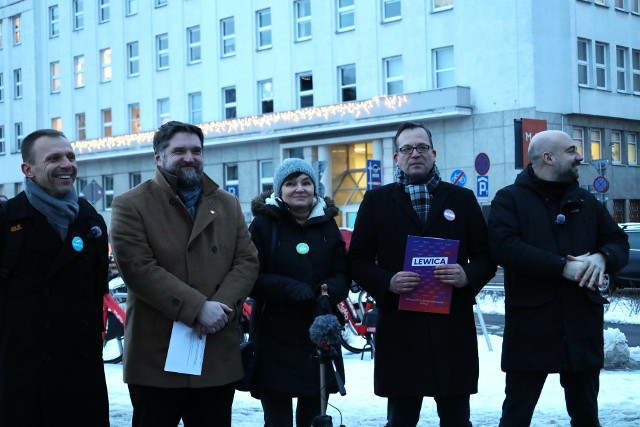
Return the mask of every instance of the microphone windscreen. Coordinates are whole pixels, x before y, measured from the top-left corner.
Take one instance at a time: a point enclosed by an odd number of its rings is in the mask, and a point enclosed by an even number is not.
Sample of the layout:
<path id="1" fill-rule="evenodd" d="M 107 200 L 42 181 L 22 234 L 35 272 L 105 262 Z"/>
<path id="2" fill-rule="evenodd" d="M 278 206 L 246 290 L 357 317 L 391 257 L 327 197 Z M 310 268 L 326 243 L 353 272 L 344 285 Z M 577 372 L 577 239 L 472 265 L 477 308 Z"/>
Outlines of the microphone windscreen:
<path id="1" fill-rule="evenodd" d="M 335 315 L 329 314 L 317 316 L 309 329 L 311 341 L 318 346 L 334 345 L 339 344 L 342 330 L 342 327 Z"/>

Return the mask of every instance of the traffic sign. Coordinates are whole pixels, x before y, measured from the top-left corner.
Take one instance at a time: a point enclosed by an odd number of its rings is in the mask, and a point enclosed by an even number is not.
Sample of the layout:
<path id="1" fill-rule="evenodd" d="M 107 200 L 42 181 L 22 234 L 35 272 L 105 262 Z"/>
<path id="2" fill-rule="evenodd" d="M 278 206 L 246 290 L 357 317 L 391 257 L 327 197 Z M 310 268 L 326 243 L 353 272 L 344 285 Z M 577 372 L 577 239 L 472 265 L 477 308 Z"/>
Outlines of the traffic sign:
<path id="1" fill-rule="evenodd" d="M 367 177 L 367 190 L 369 190 L 380 187 L 382 184 L 382 179 L 381 160 L 375 160 L 369 159 L 366 161 Z"/>
<path id="2" fill-rule="evenodd" d="M 81 191 L 84 196 L 90 203 L 94 204 L 101 199 L 104 193 L 103 189 L 100 186 L 94 179 L 88 185 L 84 187 Z"/>
<path id="3" fill-rule="evenodd" d="M 457 169 L 452 172 L 452 173 L 450 177 L 450 182 L 455 185 L 457 185 L 463 187 L 465 186 L 467 178 L 466 174 L 461 170 Z"/>
<path id="4" fill-rule="evenodd" d="M 488 172 L 490 168 L 490 161 L 488 155 L 485 153 L 480 153 L 476 156 L 475 163 L 475 168 L 476 172 L 480 175 L 486 175 Z"/>
<path id="5" fill-rule="evenodd" d="M 593 185 L 596 192 L 603 193 L 607 192 L 609 188 L 609 183 L 607 179 L 603 176 L 599 176 L 595 178 Z"/>
<path id="6" fill-rule="evenodd" d="M 237 185 L 226 185 L 225 188 L 226 191 L 233 195 L 237 197 L 239 197 L 239 186 Z"/>
<path id="7" fill-rule="evenodd" d="M 487 176 L 478 176 L 477 179 L 477 197 L 480 198 L 488 198 L 489 196 L 489 177 Z"/>

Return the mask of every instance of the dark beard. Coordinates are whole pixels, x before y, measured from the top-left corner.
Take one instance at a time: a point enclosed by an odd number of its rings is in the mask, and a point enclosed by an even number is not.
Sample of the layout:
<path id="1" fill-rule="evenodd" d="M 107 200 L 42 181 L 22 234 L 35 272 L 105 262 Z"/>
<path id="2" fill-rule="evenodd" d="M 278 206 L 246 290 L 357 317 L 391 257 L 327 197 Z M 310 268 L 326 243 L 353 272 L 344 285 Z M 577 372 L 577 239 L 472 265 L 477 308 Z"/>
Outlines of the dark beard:
<path id="1" fill-rule="evenodd" d="M 190 170 L 185 170 L 185 167 L 178 167 L 175 173 L 177 178 L 177 182 L 179 187 L 191 187 L 200 185 L 202 182 L 202 176 L 203 170 L 194 165 L 195 166 L 190 167 L 189 166 Z"/>

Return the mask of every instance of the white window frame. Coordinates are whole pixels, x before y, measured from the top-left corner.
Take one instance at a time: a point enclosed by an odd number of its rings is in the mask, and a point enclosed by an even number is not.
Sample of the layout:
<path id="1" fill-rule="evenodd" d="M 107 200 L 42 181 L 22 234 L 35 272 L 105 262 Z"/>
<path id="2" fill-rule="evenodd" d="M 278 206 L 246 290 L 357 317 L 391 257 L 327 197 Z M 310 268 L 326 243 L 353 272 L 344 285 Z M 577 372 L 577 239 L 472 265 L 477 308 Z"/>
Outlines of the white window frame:
<path id="1" fill-rule="evenodd" d="M 130 16 L 134 15 L 138 13 L 138 0 L 125 0 L 125 14 L 126 16 Z"/>
<path id="2" fill-rule="evenodd" d="M 631 71 L 632 85 L 632 90 L 634 95 L 640 95 L 640 50 L 633 49 L 631 53 L 632 56 L 631 61 L 631 65 L 632 69 Z"/>
<path id="3" fill-rule="evenodd" d="M 156 8 L 166 6 L 168 5 L 168 0 L 155 0 L 155 6 Z"/>
<path id="4" fill-rule="evenodd" d="M 170 121 L 170 98 L 162 98 L 157 100 L 158 123 L 158 127 Z"/>
<path id="5" fill-rule="evenodd" d="M 127 77 L 135 77 L 140 75 L 140 66 L 139 45 L 139 41 L 133 41 L 126 44 L 127 60 Z"/>
<path id="6" fill-rule="evenodd" d="M 338 97 L 339 102 L 346 102 L 353 101 L 357 100 L 357 81 L 356 68 L 355 64 L 349 64 L 342 66 L 338 67 L 338 84 L 339 88 Z M 345 91 L 353 90 L 354 95 L 353 99 L 345 99 Z M 352 73 L 353 81 L 349 81 Z"/>
<path id="7" fill-rule="evenodd" d="M 112 204 L 114 196 L 114 175 L 105 175 L 102 177 L 103 184 L 103 188 L 104 192 L 103 195 L 104 211 L 110 211 L 112 207 Z"/>
<path id="8" fill-rule="evenodd" d="M 402 5 L 401 0 L 382 0 L 382 18 L 383 23 L 396 21 L 402 19 Z M 391 15 L 388 13 L 392 13 L 396 6 L 399 8 L 397 15 Z"/>
<path id="9" fill-rule="evenodd" d="M 198 124 L 203 122 L 202 92 L 195 92 L 188 95 L 189 105 L 189 123 L 194 124 Z"/>
<path id="10" fill-rule="evenodd" d="M 73 0 L 72 6 L 73 14 L 73 30 L 75 31 L 80 30 L 84 28 L 84 7 L 83 0 Z"/>
<path id="11" fill-rule="evenodd" d="M 572 138 L 576 146 L 576 149 L 580 155 L 584 157 L 584 139 L 585 129 L 581 127 L 574 127 L 572 131 Z"/>
<path id="12" fill-rule="evenodd" d="M 100 24 L 105 23 L 110 21 L 110 0 L 98 0 L 98 21 Z"/>
<path id="13" fill-rule="evenodd" d="M 578 85 L 582 87 L 591 87 L 591 40 L 578 38 L 577 43 L 577 57 Z M 582 72 L 586 77 L 586 82 L 580 82 Z M 581 57 L 581 51 L 583 52 L 585 57 Z"/>
<path id="14" fill-rule="evenodd" d="M 640 14 L 640 0 L 630 0 L 630 5 L 629 9 L 631 13 L 636 14 Z"/>
<path id="15" fill-rule="evenodd" d="M 355 29 L 355 0 L 336 0 L 336 26 L 337 32 L 342 32 L 351 31 Z M 348 19 L 350 15 L 350 24 L 346 23 L 343 27 L 343 20 Z"/>
<path id="16" fill-rule="evenodd" d="M 309 40 L 312 38 L 312 27 L 311 16 L 312 16 L 310 0 L 294 0 L 295 32 L 295 40 L 299 42 Z M 308 10 L 308 14 L 304 13 Z"/>
<path id="17" fill-rule="evenodd" d="M 273 84 L 272 79 L 267 79 L 258 82 L 258 110 L 259 114 L 266 114 L 274 112 L 274 107 Z M 265 103 L 271 106 L 271 111 L 265 111 Z"/>
<path id="18" fill-rule="evenodd" d="M 616 46 L 616 81 L 617 91 L 623 93 L 627 93 L 629 85 L 627 76 L 628 63 L 629 49 L 621 46 Z"/>
<path id="19" fill-rule="evenodd" d="M 21 68 L 17 68 L 19 69 L 15 69 L 13 74 L 14 76 L 14 99 L 22 99 L 23 95 L 23 85 L 22 72 Z"/>
<path id="20" fill-rule="evenodd" d="M 638 163 L 637 137 L 638 134 L 633 132 L 627 132 L 626 135 L 628 162 L 629 165 L 637 165 Z"/>
<path id="21" fill-rule="evenodd" d="M 85 86 L 85 55 L 79 55 L 74 57 L 74 88 L 81 88 Z"/>
<path id="22" fill-rule="evenodd" d="M 622 132 L 618 131 L 611 131 L 611 159 L 613 164 L 620 164 L 621 162 L 622 137 Z M 617 157 L 616 155 L 617 152 Z"/>
<path id="23" fill-rule="evenodd" d="M 223 120 L 227 120 L 237 118 L 237 94 L 235 86 L 230 86 L 222 89 L 222 102 Z M 232 99 L 229 98 L 232 96 Z"/>
<path id="24" fill-rule="evenodd" d="M 113 114 L 111 108 L 101 109 L 101 122 L 102 130 L 101 137 L 109 137 L 113 136 Z"/>
<path id="25" fill-rule="evenodd" d="M 4 73 L 0 72 L 0 102 L 4 102 Z"/>
<path id="26" fill-rule="evenodd" d="M 20 152 L 22 140 L 24 139 L 24 135 L 23 134 L 24 128 L 22 124 L 22 122 L 16 122 L 14 125 L 15 144 L 14 148 L 14 152 Z"/>
<path id="27" fill-rule="evenodd" d="M 129 104 L 128 108 L 129 116 L 129 133 L 137 133 L 141 132 L 141 120 L 140 115 L 141 117 L 140 105 L 138 102 L 133 104 Z"/>
<path id="28" fill-rule="evenodd" d="M 200 25 L 187 28 L 187 63 L 190 64 L 200 63 L 202 59 L 201 56 L 201 36 Z"/>
<path id="29" fill-rule="evenodd" d="M 454 6 L 454 0 L 432 0 L 432 11 L 435 12 L 439 12 L 452 9 Z"/>
<path id="30" fill-rule="evenodd" d="M 6 154 L 5 134 L 4 131 L 4 125 L 0 125 L 0 155 L 2 155 Z"/>
<path id="31" fill-rule="evenodd" d="M 456 83 L 455 80 L 455 51 L 453 46 L 447 46 L 441 48 L 433 49 L 432 53 L 433 69 L 433 78 L 434 88 L 440 89 L 441 88 L 454 87 Z M 447 58 L 443 55 L 451 55 L 451 64 L 443 63 Z"/>
<path id="32" fill-rule="evenodd" d="M 0 49 L 4 48 L 3 47 L 3 22 L 1 18 L 0 20 Z"/>
<path id="33" fill-rule="evenodd" d="M 265 191 L 269 187 L 273 188 L 273 175 L 275 168 L 272 160 L 260 160 L 259 163 L 259 175 L 260 179 L 259 186 L 259 192 Z"/>
<path id="34" fill-rule="evenodd" d="M 112 77 L 112 62 L 111 55 L 112 53 L 111 48 L 100 49 L 99 55 L 100 59 L 100 81 L 104 83 L 111 81 Z"/>
<path id="35" fill-rule="evenodd" d="M 404 92 L 403 71 L 403 60 L 402 56 L 396 56 L 383 59 L 384 90 L 384 95 L 389 95 L 400 94 Z M 399 75 L 391 75 L 391 66 L 399 64 L 402 71 Z M 401 90 L 398 92 L 390 90 L 397 82 L 400 82 Z"/>
<path id="36" fill-rule="evenodd" d="M 625 0 L 615 0 L 614 5 L 615 5 L 615 9 L 625 11 Z"/>
<path id="37" fill-rule="evenodd" d="M 22 41 L 21 36 L 21 14 L 18 14 L 12 17 L 13 37 L 13 45 L 20 45 Z"/>
<path id="38" fill-rule="evenodd" d="M 79 113 L 75 114 L 76 139 L 77 140 L 85 140 L 86 138 L 86 115 L 83 111 L 83 113 Z"/>
<path id="39" fill-rule="evenodd" d="M 608 7 L 607 4 L 607 0 L 594 0 L 594 4 L 602 6 Z"/>
<path id="40" fill-rule="evenodd" d="M 268 49 L 272 47 L 272 32 L 271 9 L 267 8 L 256 12 L 256 44 L 258 50 L 263 50 Z"/>
<path id="41" fill-rule="evenodd" d="M 602 136 L 603 132 L 599 129 L 590 129 L 589 133 L 590 149 L 590 161 L 603 159 L 603 151 Z M 594 155 L 596 153 L 597 157 Z"/>
<path id="42" fill-rule="evenodd" d="M 61 89 L 61 80 L 60 61 L 55 61 L 50 63 L 50 92 L 53 94 L 60 93 Z"/>
<path id="43" fill-rule="evenodd" d="M 597 89 L 608 90 L 610 86 L 609 83 L 609 46 L 607 43 L 599 42 L 595 42 L 595 51 L 594 62 L 596 71 L 595 72 L 595 84 Z M 602 56 L 601 60 L 598 59 L 600 53 L 599 50 L 601 50 Z M 604 82 L 600 81 L 603 77 Z"/>
<path id="44" fill-rule="evenodd" d="M 235 21 L 233 16 L 231 16 L 220 20 L 221 48 L 222 57 L 227 57 L 234 56 L 236 53 L 235 36 L 236 38 L 235 25 Z"/>
<path id="45" fill-rule="evenodd" d="M 56 117 L 51 119 L 51 129 L 57 130 L 58 131 L 62 131 L 62 121 L 61 117 Z"/>
<path id="46" fill-rule="evenodd" d="M 58 37 L 60 33 L 59 12 L 59 8 L 57 4 L 49 7 L 49 37 L 52 38 Z"/>
<path id="47" fill-rule="evenodd" d="M 133 188 L 138 185 L 142 182 L 142 176 L 141 172 L 130 172 L 129 175 L 129 189 Z"/>
<path id="48" fill-rule="evenodd" d="M 169 49 L 169 38 L 168 33 L 164 33 L 156 36 L 156 70 L 160 71 L 169 69 L 170 64 Z"/>
<path id="49" fill-rule="evenodd" d="M 297 73 L 296 76 L 297 108 L 306 108 L 314 106 L 314 98 L 313 77 L 313 73 L 310 71 L 307 72 Z M 311 89 L 302 89 L 303 81 L 307 80 L 310 80 Z M 307 104 L 310 99 L 310 105 L 303 105 Z"/>
<path id="50" fill-rule="evenodd" d="M 239 186 L 239 171 L 238 162 L 232 163 L 224 163 L 224 177 L 225 191 L 228 186 Z"/>

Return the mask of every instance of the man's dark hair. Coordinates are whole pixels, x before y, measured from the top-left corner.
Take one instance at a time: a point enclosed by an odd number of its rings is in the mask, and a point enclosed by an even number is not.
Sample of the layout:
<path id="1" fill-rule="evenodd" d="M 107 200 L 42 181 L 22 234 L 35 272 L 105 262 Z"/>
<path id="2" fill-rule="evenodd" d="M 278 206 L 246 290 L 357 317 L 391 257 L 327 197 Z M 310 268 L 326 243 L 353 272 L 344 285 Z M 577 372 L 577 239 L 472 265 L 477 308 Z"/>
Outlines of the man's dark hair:
<path id="1" fill-rule="evenodd" d="M 197 135 L 201 143 L 201 147 L 203 147 L 204 138 L 202 130 L 197 126 L 190 124 L 177 121 L 169 121 L 161 126 L 154 135 L 153 142 L 154 154 L 162 154 L 169 145 L 169 142 L 176 133 L 184 133 Z"/>
<path id="2" fill-rule="evenodd" d="M 433 143 L 432 134 L 430 130 L 423 125 L 419 123 L 415 122 L 405 122 L 401 124 L 393 138 L 394 151 L 397 151 L 399 147 L 398 146 L 397 140 L 400 134 L 404 131 L 410 129 L 419 128 L 423 129 L 427 133 L 429 137 L 429 141 L 433 150 Z"/>
<path id="3" fill-rule="evenodd" d="M 23 162 L 31 165 L 34 161 L 33 155 L 34 151 L 34 145 L 37 139 L 42 137 L 61 138 L 67 139 L 64 133 L 57 130 L 51 129 L 41 129 L 33 132 L 26 136 L 22 141 L 20 145 L 20 149 L 22 157 Z"/>

